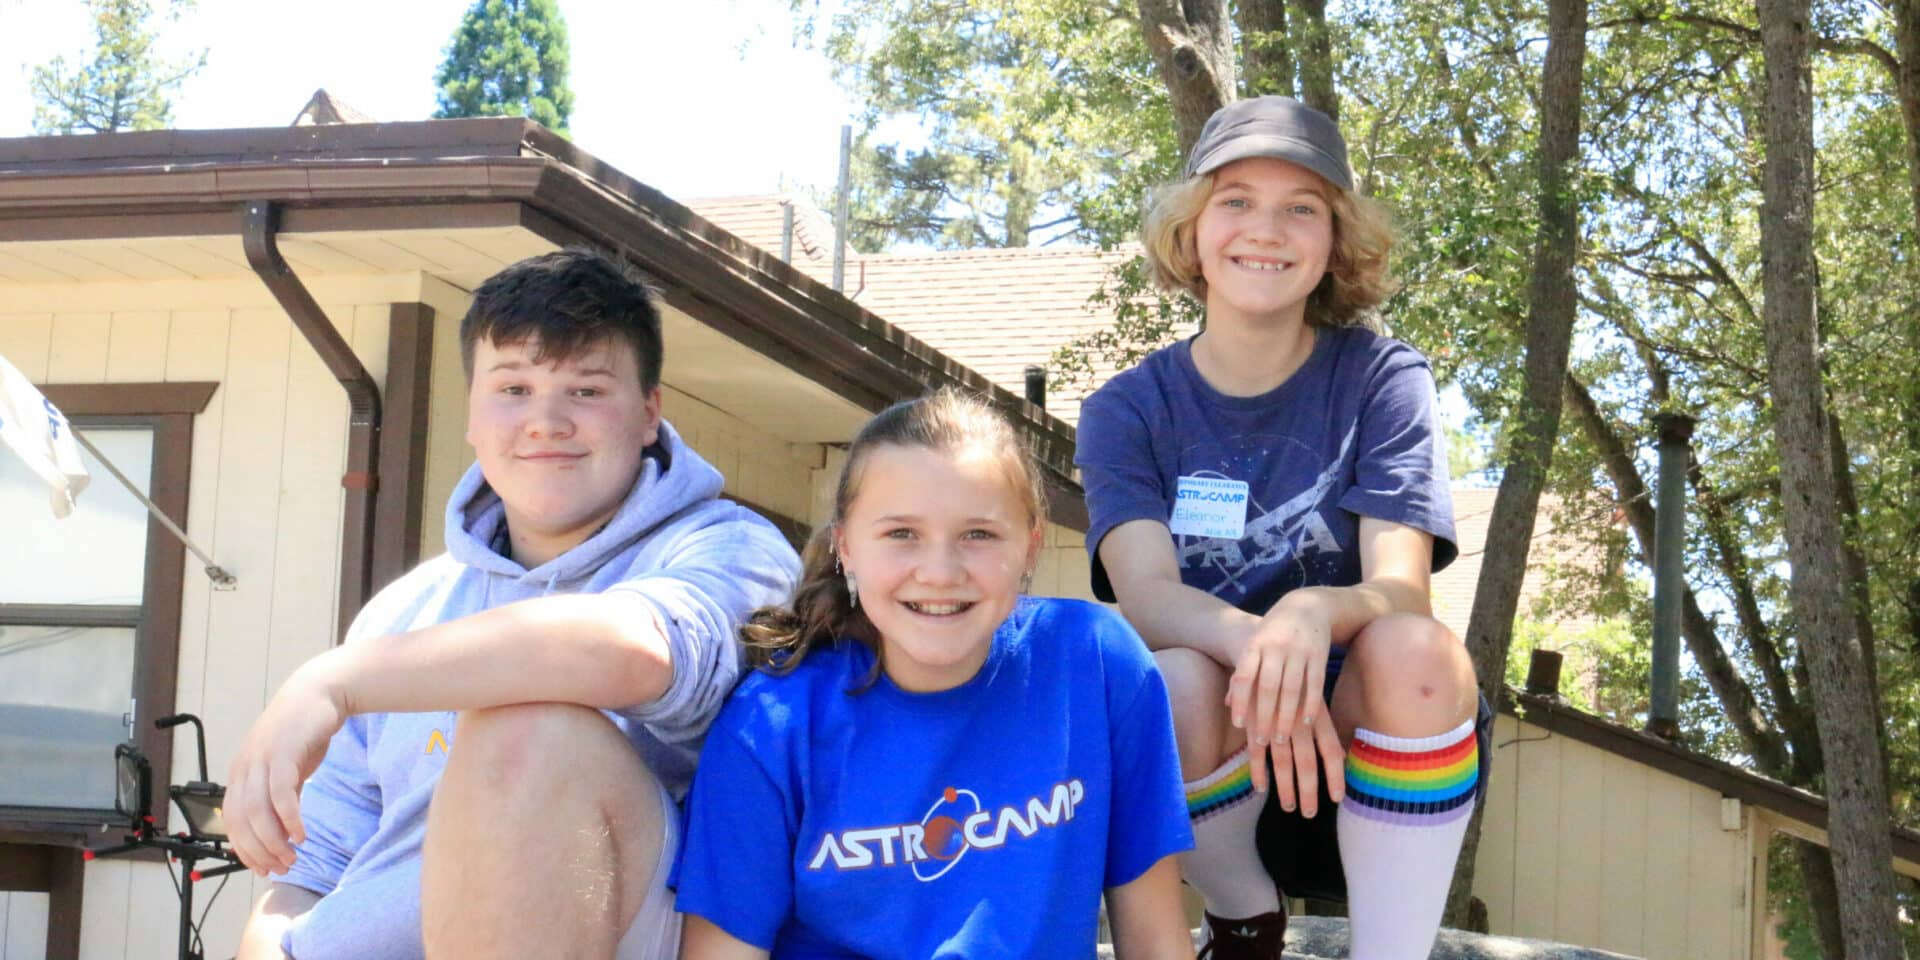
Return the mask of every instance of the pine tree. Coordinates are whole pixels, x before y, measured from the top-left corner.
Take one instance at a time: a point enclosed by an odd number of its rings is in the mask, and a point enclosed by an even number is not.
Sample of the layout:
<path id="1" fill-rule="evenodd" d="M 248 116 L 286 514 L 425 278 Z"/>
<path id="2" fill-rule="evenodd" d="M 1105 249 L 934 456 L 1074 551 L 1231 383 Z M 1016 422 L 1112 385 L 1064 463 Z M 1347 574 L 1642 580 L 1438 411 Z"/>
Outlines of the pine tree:
<path id="1" fill-rule="evenodd" d="M 33 68 L 29 83 L 35 101 L 34 130 L 40 134 L 160 129 L 171 121 L 171 94 L 206 62 L 205 50 L 175 63 L 158 59 L 154 50 L 156 35 L 149 22 L 156 12 L 150 0 L 86 0 L 96 37 L 94 50 L 79 54 L 84 62 L 70 67 L 65 56 Z M 191 0 L 163 0 L 166 17 L 174 19 L 191 4 Z"/>
<path id="2" fill-rule="evenodd" d="M 566 25 L 555 0 L 475 0 L 453 35 L 435 80 L 439 87 L 437 117 L 526 116 L 565 136 L 574 98 L 568 86 L 569 50 Z"/>

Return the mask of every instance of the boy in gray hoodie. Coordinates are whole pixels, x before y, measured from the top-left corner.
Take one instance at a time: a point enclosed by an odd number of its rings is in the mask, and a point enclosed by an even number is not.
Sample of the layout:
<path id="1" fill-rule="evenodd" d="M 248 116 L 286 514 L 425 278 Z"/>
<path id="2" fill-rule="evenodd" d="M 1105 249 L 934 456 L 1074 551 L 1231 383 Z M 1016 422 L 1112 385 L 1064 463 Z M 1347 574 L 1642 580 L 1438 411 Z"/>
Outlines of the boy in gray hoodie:
<path id="1" fill-rule="evenodd" d="M 753 608 L 787 601 L 800 569 L 794 550 L 767 520 L 718 497 L 724 480 L 660 418 L 661 321 L 649 290 L 610 258 L 570 249 L 516 263 L 482 284 L 460 330 L 469 381 L 468 439 L 478 458 L 454 491 L 446 512 L 446 550 L 379 592 L 355 618 L 345 643 L 296 669 L 251 728 L 231 766 L 224 816 L 236 851 L 255 872 L 276 877 L 249 917 L 239 959 L 589 956 L 664 959 L 677 953 L 679 922 L 665 884 L 677 843 L 678 813 L 705 730 L 737 677 L 736 627 Z"/>

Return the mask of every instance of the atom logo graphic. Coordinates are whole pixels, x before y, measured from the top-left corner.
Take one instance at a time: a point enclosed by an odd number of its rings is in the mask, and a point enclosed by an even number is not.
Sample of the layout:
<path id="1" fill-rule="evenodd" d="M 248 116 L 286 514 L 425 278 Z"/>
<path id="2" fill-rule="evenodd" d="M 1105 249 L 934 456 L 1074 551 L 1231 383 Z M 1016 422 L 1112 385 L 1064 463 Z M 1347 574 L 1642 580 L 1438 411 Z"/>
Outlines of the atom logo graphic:
<path id="1" fill-rule="evenodd" d="M 921 845 L 930 861 L 916 861 L 911 866 L 917 880 L 928 882 L 937 879 L 957 865 L 970 846 L 965 837 L 963 826 L 967 819 L 983 809 L 977 794 L 971 790 L 948 787 L 928 809 L 921 820 L 922 839 Z M 960 807 L 960 799 L 963 795 L 971 806 L 970 810 Z M 927 865 L 932 872 L 923 874 L 922 865 Z"/>

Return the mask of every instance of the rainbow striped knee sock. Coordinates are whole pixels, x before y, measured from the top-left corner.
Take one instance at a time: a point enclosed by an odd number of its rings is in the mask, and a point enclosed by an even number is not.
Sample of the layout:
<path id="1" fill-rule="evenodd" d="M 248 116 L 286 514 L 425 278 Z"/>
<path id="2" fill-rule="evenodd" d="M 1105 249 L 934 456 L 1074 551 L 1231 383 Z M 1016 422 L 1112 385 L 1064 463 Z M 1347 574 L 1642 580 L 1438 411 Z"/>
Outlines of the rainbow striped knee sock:
<path id="1" fill-rule="evenodd" d="M 1204 778 L 1184 784 L 1196 848 L 1179 856 L 1184 878 L 1204 899 L 1207 912 L 1221 918 L 1242 919 L 1279 910 L 1279 897 L 1259 858 L 1254 834 L 1261 810 L 1260 796 L 1252 792 L 1248 756 L 1243 749 Z"/>
<path id="2" fill-rule="evenodd" d="M 1407 960 L 1429 956 L 1479 781 L 1479 750 L 1473 718 L 1447 732 L 1424 738 L 1396 738 L 1357 728 L 1345 764 L 1346 788 L 1337 826 L 1348 891 L 1353 960 Z"/>

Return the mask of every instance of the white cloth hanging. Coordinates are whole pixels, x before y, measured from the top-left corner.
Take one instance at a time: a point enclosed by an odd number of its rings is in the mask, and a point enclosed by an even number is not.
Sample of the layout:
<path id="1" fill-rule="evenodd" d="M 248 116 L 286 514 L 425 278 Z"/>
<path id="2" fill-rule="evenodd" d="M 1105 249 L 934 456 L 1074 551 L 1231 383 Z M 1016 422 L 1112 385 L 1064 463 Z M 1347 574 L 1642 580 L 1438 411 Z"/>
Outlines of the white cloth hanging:
<path id="1" fill-rule="evenodd" d="M 0 356 L 0 443 L 18 455 L 33 472 L 49 485 L 51 507 L 55 517 L 63 518 L 70 514 L 77 497 L 90 481 L 74 433 L 65 416 L 16 368 Z"/>

